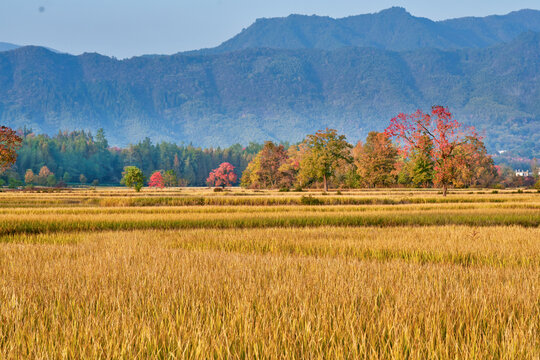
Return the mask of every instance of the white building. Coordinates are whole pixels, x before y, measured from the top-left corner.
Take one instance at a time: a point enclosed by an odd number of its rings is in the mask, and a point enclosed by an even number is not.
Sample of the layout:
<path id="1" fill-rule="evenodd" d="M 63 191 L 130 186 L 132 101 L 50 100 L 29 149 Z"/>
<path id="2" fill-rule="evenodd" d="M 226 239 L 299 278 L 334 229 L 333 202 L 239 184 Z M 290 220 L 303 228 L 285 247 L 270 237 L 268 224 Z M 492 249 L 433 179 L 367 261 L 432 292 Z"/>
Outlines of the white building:
<path id="1" fill-rule="evenodd" d="M 534 173 L 532 171 L 524 170 L 515 170 L 515 176 L 525 177 L 532 176 L 530 177 L 534 176 Z M 539 168 L 537 175 L 539 175 L 540 177 L 540 170 Z"/>
<path id="2" fill-rule="evenodd" d="M 527 170 L 515 170 L 515 176 L 526 177 L 527 177 L 533 174 Z"/>

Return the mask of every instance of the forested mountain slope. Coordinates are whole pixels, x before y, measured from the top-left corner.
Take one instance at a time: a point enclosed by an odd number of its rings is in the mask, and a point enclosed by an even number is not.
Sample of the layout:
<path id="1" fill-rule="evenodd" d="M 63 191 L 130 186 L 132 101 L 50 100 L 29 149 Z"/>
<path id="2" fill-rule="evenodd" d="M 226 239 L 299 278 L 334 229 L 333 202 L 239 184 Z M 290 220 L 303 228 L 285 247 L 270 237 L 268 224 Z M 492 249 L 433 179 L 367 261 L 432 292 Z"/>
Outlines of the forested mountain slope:
<path id="1" fill-rule="evenodd" d="M 418 108 L 426 109 L 435 104 L 448 105 L 458 118 L 484 132 L 489 150 L 516 150 L 524 156 L 539 156 L 540 110 L 540 34 L 528 31 L 510 42 L 483 48 L 446 50 L 427 48 L 398 52 L 372 47 L 342 47 L 331 50 L 313 49 L 245 49 L 222 54 L 182 53 L 170 56 L 147 56 L 118 60 L 96 54 L 71 55 L 55 53 L 39 47 L 26 47 L 0 53 L 0 122 L 13 127 L 29 127 L 38 132 L 56 133 L 60 129 L 64 130 L 104 128 L 113 145 L 123 145 L 149 137 L 156 141 L 163 140 L 209 147 L 268 140 L 299 141 L 307 134 L 326 127 L 333 127 L 346 134 L 351 142 L 364 138 L 370 130 L 383 130 L 390 118 L 401 112 L 411 112 Z"/>

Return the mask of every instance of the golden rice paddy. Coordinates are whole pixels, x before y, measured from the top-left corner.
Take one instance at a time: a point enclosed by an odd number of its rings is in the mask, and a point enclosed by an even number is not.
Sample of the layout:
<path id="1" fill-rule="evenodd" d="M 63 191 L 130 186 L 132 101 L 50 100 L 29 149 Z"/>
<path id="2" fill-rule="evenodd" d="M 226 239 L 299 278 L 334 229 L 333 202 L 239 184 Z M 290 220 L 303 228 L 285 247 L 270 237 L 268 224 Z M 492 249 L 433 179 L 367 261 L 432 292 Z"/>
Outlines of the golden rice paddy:
<path id="1" fill-rule="evenodd" d="M 435 190 L 361 190 L 324 194 L 319 192 L 287 193 L 233 189 L 219 194 L 206 189 L 143 190 L 140 194 L 119 188 L 50 193 L 26 192 L 0 192 L 0 359 L 38 358 L 49 359 L 97 358 L 230 359 L 318 359 L 540 359 L 540 193 L 478 190 L 454 191 L 445 199 Z"/>

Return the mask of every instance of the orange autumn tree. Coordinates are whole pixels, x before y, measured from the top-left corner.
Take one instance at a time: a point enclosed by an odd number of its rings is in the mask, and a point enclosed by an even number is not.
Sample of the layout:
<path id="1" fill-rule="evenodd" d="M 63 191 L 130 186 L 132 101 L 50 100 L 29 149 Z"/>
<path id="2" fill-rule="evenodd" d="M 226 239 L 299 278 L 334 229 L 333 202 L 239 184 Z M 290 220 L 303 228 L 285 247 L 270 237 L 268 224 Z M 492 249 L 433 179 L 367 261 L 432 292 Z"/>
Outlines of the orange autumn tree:
<path id="1" fill-rule="evenodd" d="M 463 154 L 470 154 L 474 151 L 471 140 L 481 141 L 473 128 L 464 126 L 456 120 L 446 107 L 440 106 L 433 106 L 430 113 L 423 113 L 420 109 L 411 115 L 402 113 L 392 119 L 385 132 L 390 137 L 394 138 L 401 145 L 400 150 L 405 157 L 409 156 L 413 151 L 421 149 L 427 135 L 433 144 L 429 155 L 434 163 L 434 183 L 443 188 L 443 196 L 447 196 L 447 189 L 455 180 L 460 168 L 467 166 L 466 158 Z"/>
<path id="2" fill-rule="evenodd" d="M 364 145 L 359 141 L 353 150 L 354 162 L 357 168 L 357 172 L 360 177 L 362 184 L 367 187 L 389 186 L 395 183 L 396 179 L 396 171 L 395 166 L 397 161 L 398 151 L 391 141 L 387 134 L 376 132 L 370 132 Z"/>
<path id="3" fill-rule="evenodd" d="M 17 154 L 16 150 L 20 148 L 22 141 L 21 137 L 19 137 L 15 131 L 8 127 L 4 126 L 0 126 L 0 172 L 8 168 L 16 162 L 17 158 Z"/>

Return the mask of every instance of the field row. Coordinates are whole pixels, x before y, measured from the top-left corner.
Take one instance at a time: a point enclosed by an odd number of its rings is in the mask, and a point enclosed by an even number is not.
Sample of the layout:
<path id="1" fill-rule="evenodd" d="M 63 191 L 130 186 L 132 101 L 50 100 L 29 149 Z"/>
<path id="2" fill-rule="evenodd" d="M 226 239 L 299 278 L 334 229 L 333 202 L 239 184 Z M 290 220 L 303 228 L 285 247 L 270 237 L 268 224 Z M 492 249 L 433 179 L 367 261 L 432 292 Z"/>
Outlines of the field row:
<path id="1" fill-rule="evenodd" d="M 330 227 L 292 229 L 288 228 L 242 229 L 189 229 L 180 231 L 170 230 L 117 231 L 119 238 L 156 239 L 162 245 L 170 248 L 194 251 L 237 253 L 283 256 L 303 256 L 349 258 L 361 260 L 401 260 L 420 263 L 446 263 L 460 265 L 519 266 L 540 266 L 540 228 L 508 227 L 483 227 L 479 228 L 449 225 L 430 227 L 362 227 L 358 228 Z M 103 238 L 110 238 L 115 232 L 96 233 L 92 232 L 60 232 L 51 234 L 20 234 L 3 237 L 3 243 L 72 245 L 98 241 Z"/>
<path id="2" fill-rule="evenodd" d="M 268 212 L 195 213 L 185 212 L 152 214 L 154 213 L 120 213 L 112 215 L 107 213 L 89 214 L 81 213 L 21 214 L 13 213 L 3 214 L 0 224 L 0 236 L 27 233 L 41 233 L 67 231 L 95 231 L 118 230 L 165 229 L 212 228 L 220 229 L 231 228 L 308 227 L 339 226 L 357 227 L 364 226 L 433 226 L 456 225 L 481 226 L 513 225 L 527 227 L 540 227 L 540 211 L 534 208 L 518 209 L 504 209 L 494 208 L 449 210 L 443 209 L 390 211 L 351 211 L 341 208 L 342 211 L 322 212 L 304 211 L 296 206 L 295 211 Z"/>
<path id="3" fill-rule="evenodd" d="M 173 194 L 147 193 L 143 195 L 133 193 L 117 194 L 113 195 L 102 191 L 87 194 L 76 191 L 71 194 L 61 193 L 44 194 L 8 193 L 0 193 L 0 207 L 90 207 L 94 206 L 103 207 L 175 206 L 263 206 L 298 205 L 388 205 L 417 204 L 471 203 L 523 203 L 540 201 L 540 194 L 536 193 L 510 194 L 511 193 L 478 195 L 471 196 L 461 193 L 445 197 L 438 195 L 418 193 L 389 192 L 384 195 L 370 196 L 364 195 L 352 196 L 348 194 L 336 196 L 335 194 L 323 195 L 319 193 L 301 193 L 294 195 L 281 195 L 275 192 L 268 192 L 262 195 L 252 192 L 243 193 L 235 189 L 235 191 L 224 195 L 216 195 L 208 191 L 200 196 L 193 196 L 194 192 Z"/>

